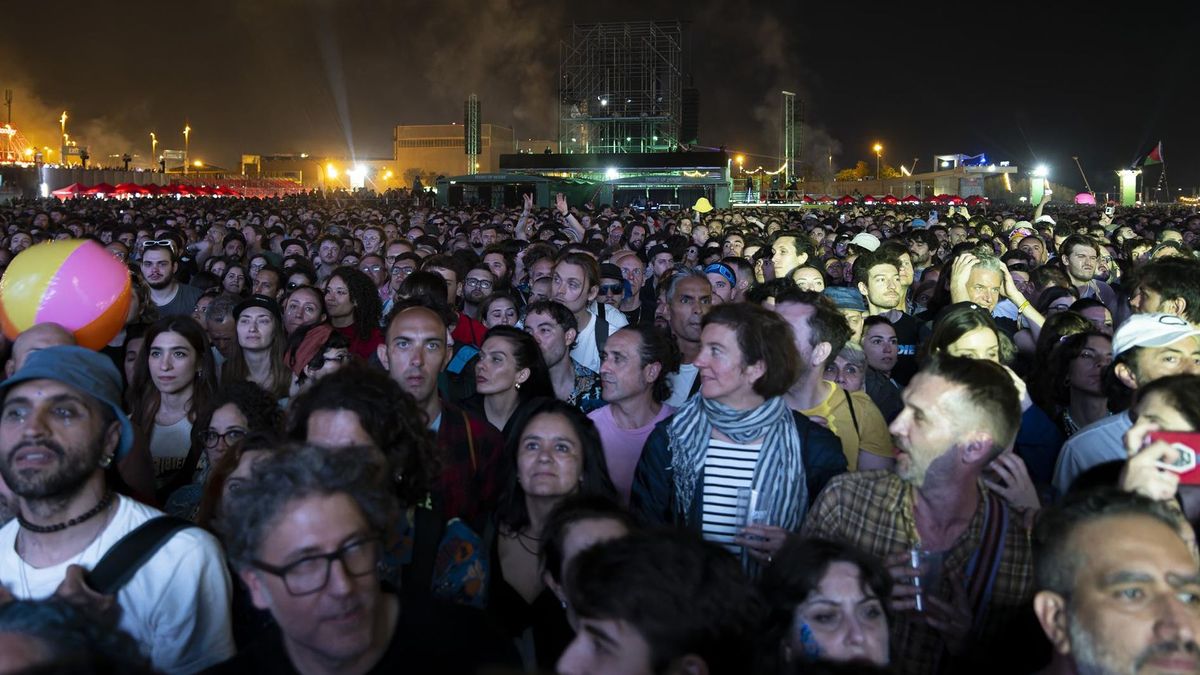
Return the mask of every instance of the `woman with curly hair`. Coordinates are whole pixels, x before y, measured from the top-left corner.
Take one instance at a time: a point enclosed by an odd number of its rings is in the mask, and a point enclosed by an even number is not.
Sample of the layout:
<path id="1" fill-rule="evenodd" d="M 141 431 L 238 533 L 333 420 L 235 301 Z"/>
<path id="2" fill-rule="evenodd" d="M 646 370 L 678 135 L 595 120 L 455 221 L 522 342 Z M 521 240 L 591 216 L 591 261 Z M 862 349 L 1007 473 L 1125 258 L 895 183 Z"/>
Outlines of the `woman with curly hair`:
<path id="1" fill-rule="evenodd" d="M 289 439 L 334 449 L 365 445 L 377 449 L 385 458 L 394 488 L 404 510 L 397 530 L 397 543 L 389 549 L 381 564 L 384 578 L 397 583 L 406 598 L 428 598 L 432 591 L 436 565 L 439 561 L 439 546 L 449 525 L 441 513 L 441 496 L 435 485 L 441 466 L 433 434 L 426 428 L 423 414 L 411 397 L 383 371 L 359 365 L 350 365 L 320 379 L 293 400 L 287 417 L 286 434 Z"/>
<path id="2" fill-rule="evenodd" d="M 324 284 L 326 310 L 331 323 L 337 331 L 351 340 L 351 352 L 368 362 L 383 340 L 380 328 L 382 304 L 375 286 L 370 277 L 353 267 L 342 266 L 335 269 Z"/>

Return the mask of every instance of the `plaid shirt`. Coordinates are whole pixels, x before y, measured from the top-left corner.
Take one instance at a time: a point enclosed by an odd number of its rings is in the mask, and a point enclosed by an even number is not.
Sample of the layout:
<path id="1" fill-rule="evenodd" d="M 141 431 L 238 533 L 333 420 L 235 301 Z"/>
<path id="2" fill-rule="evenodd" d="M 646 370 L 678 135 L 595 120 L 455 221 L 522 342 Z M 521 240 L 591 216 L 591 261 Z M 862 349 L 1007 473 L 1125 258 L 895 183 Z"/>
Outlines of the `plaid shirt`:
<path id="1" fill-rule="evenodd" d="M 1030 610 L 1033 591 L 1031 513 L 1002 503 L 1009 517 L 999 566 L 981 627 L 977 627 L 976 640 L 961 657 L 984 666 L 984 671 L 946 654 L 940 634 L 921 620 L 921 613 L 897 613 L 891 621 L 891 661 L 899 674 L 924 675 L 942 672 L 1022 672 L 999 665 L 1030 650 L 1028 644 L 1001 643 L 1000 636 L 1013 628 L 1014 620 Z M 809 512 L 801 531 L 804 536 L 844 541 L 880 559 L 913 549 L 916 530 L 910 485 L 892 473 L 877 471 L 843 474 L 832 479 Z M 945 554 L 940 578 L 932 594 L 948 599 L 951 573 L 964 584 L 969 560 L 981 543 L 989 499 L 1001 499 L 980 486 L 982 499 L 966 531 Z M 984 571 L 991 568 L 991 560 L 979 562 Z"/>
<path id="2" fill-rule="evenodd" d="M 442 467 L 434 488 L 435 497 L 440 500 L 445 519 L 460 518 L 478 533 L 483 533 L 483 528 L 495 505 L 499 489 L 499 473 L 504 445 L 504 438 L 490 423 L 443 400 L 441 419 L 437 434 L 437 441 Z"/>

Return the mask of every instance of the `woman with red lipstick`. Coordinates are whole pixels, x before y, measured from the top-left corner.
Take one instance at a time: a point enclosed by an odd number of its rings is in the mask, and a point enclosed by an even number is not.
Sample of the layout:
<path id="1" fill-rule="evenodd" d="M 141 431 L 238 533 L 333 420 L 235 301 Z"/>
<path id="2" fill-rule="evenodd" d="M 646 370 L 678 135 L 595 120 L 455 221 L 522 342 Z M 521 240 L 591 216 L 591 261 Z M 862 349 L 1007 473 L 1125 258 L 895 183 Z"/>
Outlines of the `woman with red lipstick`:
<path id="1" fill-rule="evenodd" d="M 511 439 L 514 423 L 524 417 L 518 411 L 538 397 L 554 398 L 554 392 L 543 356 L 534 338 L 524 331 L 511 326 L 497 325 L 487 332 L 476 367 L 476 395 L 464 402 L 464 407 L 483 414 L 492 425 L 501 430 L 507 439 Z"/>
<path id="2" fill-rule="evenodd" d="M 133 383 L 130 390 L 131 418 L 138 435 L 138 442 L 147 444 L 154 463 L 157 490 L 162 489 L 183 465 L 191 445 L 191 428 L 198 410 L 204 407 L 214 394 L 216 379 L 213 355 L 203 328 L 188 315 L 160 319 L 148 328 L 135 368 Z"/>

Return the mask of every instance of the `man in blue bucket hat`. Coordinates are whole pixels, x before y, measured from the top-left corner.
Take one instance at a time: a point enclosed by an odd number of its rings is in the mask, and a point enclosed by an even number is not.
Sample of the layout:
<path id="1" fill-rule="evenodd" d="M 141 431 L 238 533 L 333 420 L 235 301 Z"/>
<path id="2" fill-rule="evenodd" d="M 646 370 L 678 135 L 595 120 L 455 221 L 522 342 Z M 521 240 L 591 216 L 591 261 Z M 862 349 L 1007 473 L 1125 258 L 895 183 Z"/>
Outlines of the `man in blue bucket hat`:
<path id="1" fill-rule="evenodd" d="M 0 473 L 16 497 L 17 517 L 0 529 L 0 583 L 18 599 L 40 599 L 55 594 L 103 608 L 113 602 L 86 587 L 84 576 L 120 538 L 161 512 L 113 492 L 107 483 L 106 469 L 134 446 L 134 429 L 121 408 L 121 377 L 109 358 L 78 346 L 53 346 L 34 352 L 14 374 L 0 384 Z M 229 658 L 235 652 L 229 623 L 230 579 L 216 538 L 196 527 L 177 531 L 115 594 L 115 603 L 121 607 L 120 626 L 135 638 L 156 669 L 171 673 L 194 673 Z"/>

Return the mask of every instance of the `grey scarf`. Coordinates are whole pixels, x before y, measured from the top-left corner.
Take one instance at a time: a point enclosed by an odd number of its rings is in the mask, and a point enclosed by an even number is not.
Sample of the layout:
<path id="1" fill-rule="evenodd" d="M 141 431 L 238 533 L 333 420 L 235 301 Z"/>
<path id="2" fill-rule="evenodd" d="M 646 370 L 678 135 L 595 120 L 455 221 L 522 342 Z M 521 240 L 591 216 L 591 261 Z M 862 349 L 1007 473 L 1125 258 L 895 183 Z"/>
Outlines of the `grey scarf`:
<path id="1" fill-rule="evenodd" d="M 668 429 L 678 513 L 684 517 L 690 510 L 695 494 L 698 476 L 704 465 L 710 438 L 715 429 L 737 443 L 745 444 L 759 438 L 764 439 L 752 481 L 752 488 L 772 496 L 768 511 L 769 523 L 791 531 L 799 530 L 807 504 L 807 490 L 800 440 L 793 415 L 781 396 L 769 399 L 753 410 L 739 411 L 698 395 L 693 397 L 676 412 Z"/>

